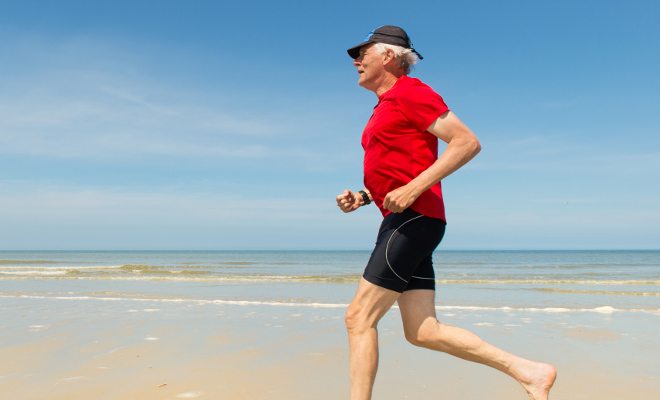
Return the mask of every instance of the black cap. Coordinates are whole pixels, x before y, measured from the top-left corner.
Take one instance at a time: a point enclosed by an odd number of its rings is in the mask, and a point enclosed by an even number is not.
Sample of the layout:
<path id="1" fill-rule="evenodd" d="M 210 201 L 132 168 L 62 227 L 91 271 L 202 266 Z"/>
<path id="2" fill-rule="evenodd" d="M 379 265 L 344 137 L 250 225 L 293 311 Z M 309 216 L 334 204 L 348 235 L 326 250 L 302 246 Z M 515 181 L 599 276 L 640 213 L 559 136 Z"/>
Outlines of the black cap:
<path id="1" fill-rule="evenodd" d="M 359 57 L 360 48 L 368 44 L 375 43 L 382 43 L 400 46 L 411 50 L 418 56 L 420 60 L 423 58 L 413 47 L 409 37 L 403 29 L 399 27 L 390 25 L 384 25 L 370 32 L 363 42 L 347 50 L 348 53 L 351 58 L 355 59 Z"/>

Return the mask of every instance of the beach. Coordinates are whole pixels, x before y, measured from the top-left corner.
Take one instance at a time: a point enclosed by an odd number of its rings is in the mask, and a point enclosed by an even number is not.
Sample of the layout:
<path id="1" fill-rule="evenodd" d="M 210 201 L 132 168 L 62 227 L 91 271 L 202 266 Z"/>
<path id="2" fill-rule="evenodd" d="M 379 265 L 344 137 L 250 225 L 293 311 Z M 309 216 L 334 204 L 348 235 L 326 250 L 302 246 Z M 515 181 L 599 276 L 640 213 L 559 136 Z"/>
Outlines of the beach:
<path id="1" fill-rule="evenodd" d="M 348 399 L 347 341 L 342 318 L 369 252 L 0 252 L 0 399 Z M 660 399 L 660 338 L 660 252 L 438 252 L 434 256 L 438 286 L 436 308 L 441 322 L 469 329 L 491 343 L 525 357 L 553 363 L 560 372 L 551 399 Z M 382 354 L 373 399 L 526 399 L 524 391 L 512 379 L 486 367 L 411 346 L 404 339 L 397 308 L 393 308 L 378 327 Z"/>

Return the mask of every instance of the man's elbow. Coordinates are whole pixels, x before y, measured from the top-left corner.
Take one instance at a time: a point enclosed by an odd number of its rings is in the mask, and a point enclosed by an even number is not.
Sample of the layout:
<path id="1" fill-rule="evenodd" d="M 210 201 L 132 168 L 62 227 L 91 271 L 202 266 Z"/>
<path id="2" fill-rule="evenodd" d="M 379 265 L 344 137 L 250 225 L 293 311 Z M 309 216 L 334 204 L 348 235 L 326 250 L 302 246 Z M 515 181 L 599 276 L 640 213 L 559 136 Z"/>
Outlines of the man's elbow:
<path id="1" fill-rule="evenodd" d="M 472 134 L 468 142 L 468 149 L 471 156 L 472 157 L 476 156 L 481 150 L 481 145 L 478 139 L 473 135 Z"/>
<path id="2" fill-rule="evenodd" d="M 473 143 L 474 149 L 474 153 L 472 153 L 476 156 L 481 150 L 481 144 L 478 139 L 475 138 L 474 141 L 474 145 Z"/>

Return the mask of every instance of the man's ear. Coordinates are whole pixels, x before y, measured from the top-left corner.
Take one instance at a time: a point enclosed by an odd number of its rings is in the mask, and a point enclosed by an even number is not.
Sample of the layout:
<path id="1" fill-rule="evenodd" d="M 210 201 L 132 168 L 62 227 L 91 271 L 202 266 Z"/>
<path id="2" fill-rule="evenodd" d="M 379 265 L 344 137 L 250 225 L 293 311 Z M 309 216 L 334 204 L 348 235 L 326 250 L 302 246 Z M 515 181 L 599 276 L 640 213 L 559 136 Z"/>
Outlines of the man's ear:
<path id="1" fill-rule="evenodd" d="M 395 58 L 394 56 L 394 52 L 390 49 L 386 49 L 385 53 L 385 57 L 383 63 L 386 64 L 390 62 L 391 60 Z"/>

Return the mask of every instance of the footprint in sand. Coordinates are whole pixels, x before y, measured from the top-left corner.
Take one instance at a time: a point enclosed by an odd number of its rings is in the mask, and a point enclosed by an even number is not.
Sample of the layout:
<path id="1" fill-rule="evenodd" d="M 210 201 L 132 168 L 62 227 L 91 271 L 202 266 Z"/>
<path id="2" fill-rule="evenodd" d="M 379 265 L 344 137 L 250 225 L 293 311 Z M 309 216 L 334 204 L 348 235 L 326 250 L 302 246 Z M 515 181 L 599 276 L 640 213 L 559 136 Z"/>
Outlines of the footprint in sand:
<path id="1" fill-rule="evenodd" d="M 196 398 L 202 396 L 203 396 L 204 393 L 200 391 L 189 391 L 191 392 L 187 392 L 181 393 L 175 396 L 177 398 L 187 399 L 192 398 Z"/>

